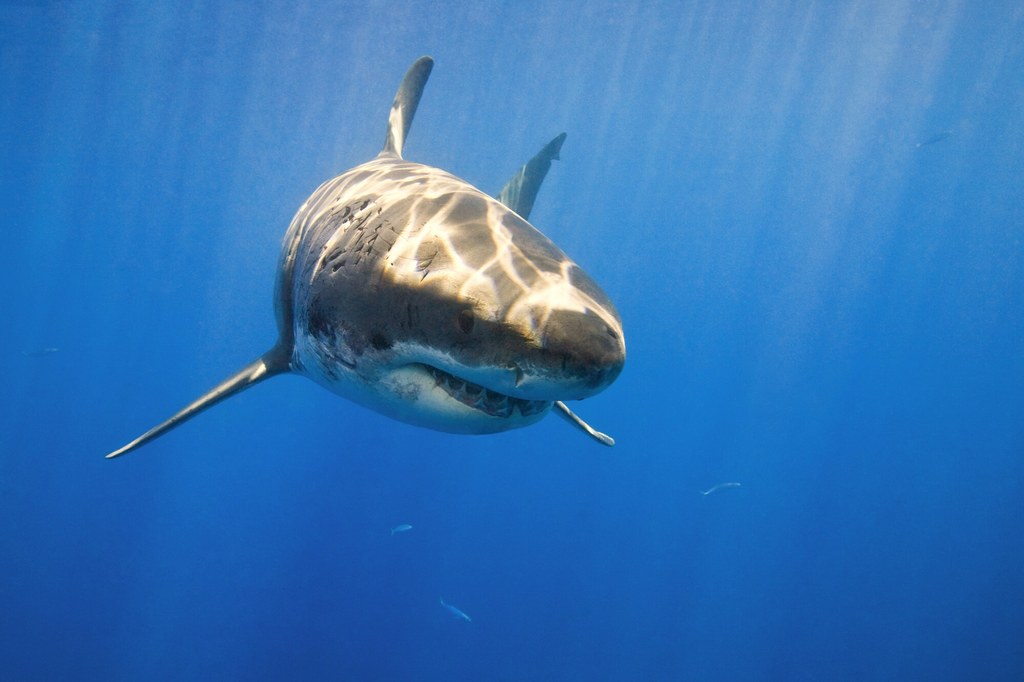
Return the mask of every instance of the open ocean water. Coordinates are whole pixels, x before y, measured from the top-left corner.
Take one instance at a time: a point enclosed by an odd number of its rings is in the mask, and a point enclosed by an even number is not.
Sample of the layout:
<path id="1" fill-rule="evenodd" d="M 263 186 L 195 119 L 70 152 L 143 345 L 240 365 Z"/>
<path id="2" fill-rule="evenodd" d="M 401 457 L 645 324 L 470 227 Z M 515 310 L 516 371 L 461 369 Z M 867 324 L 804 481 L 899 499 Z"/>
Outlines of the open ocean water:
<path id="1" fill-rule="evenodd" d="M 3 208 L 0 451 L 0 678 L 7 680 L 1022 680 L 1024 664 L 1024 6 L 1015 2 L 558 2 L 0 2 L 0 198 Z M 276 335 L 271 297 L 281 238 L 295 210 L 322 181 L 378 154 L 394 90 L 410 63 L 425 53 L 437 60 L 405 148 L 405 158 L 443 168 L 492 193 L 551 137 L 569 133 L 530 218 L 600 283 L 623 315 L 628 351 L 625 371 L 607 391 L 572 407 L 619 443 L 604 449 L 552 415 L 531 428 L 490 436 L 455 436 L 407 426 L 354 405 L 297 376 L 275 379 L 232 399 L 137 452 L 112 462 L 102 456 L 166 417 L 269 347 Z M 456 618 L 440 599 L 472 617 Z"/>

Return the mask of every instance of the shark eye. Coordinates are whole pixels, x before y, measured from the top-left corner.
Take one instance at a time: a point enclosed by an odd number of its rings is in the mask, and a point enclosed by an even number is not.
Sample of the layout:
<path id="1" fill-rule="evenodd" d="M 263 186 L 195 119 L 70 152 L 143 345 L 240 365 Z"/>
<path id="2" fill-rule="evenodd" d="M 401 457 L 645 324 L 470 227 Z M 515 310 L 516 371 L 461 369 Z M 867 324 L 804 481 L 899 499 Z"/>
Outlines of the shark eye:
<path id="1" fill-rule="evenodd" d="M 467 309 L 460 312 L 457 318 L 457 323 L 460 330 L 464 333 L 468 334 L 472 332 L 475 323 L 475 319 L 472 310 Z"/>

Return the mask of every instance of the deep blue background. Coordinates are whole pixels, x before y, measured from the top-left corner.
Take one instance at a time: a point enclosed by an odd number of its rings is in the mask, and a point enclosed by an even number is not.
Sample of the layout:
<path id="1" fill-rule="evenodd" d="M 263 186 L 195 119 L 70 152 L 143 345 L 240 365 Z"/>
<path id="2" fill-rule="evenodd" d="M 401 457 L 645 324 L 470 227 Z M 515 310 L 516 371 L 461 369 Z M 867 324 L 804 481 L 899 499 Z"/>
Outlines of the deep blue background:
<path id="1" fill-rule="evenodd" d="M 0 170 L 3 399 L 0 411 L 0 677 L 6 679 L 685 680 L 1021 680 L 1024 676 L 1024 15 L 1019 3 L 876 1 L 841 3 L 435 3 L 64 2 L 0 4 Z M 102 458 L 268 348 L 275 336 L 271 291 L 281 237 L 295 209 L 321 181 L 378 153 L 392 95 L 407 65 L 423 53 L 437 60 L 405 152 L 493 192 L 555 133 L 570 135 L 531 217 L 615 299 L 626 325 L 629 361 L 616 385 L 575 408 L 620 444 L 604 450 L 553 417 L 530 429 L 489 437 L 450 436 L 391 422 L 292 376 L 261 385 L 121 461 Z M 441 596 L 473 616 L 471 624 L 451 618 L 437 601 Z M 725 480 L 743 484 L 706 496 L 698 492 Z M 391 538 L 387 529 L 402 522 L 415 529 Z"/>

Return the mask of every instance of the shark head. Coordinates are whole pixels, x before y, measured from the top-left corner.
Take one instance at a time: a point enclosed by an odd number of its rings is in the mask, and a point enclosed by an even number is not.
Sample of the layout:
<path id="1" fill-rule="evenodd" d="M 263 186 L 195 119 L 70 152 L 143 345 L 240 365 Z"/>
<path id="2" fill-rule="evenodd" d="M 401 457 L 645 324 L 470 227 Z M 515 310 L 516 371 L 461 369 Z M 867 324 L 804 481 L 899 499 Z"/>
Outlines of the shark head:
<path id="1" fill-rule="evenodd" d="M 326 184 L 308 205 L 293 223 L 293 235 L 304 243 L 285 253 L 297 253 L 291 292 L 295 343 L 292 368 L 340 394 L 403 421 L 449 432 L 484 433 L 519 427 L 541 419 L 555 401 L 586 399 L 608 386 L 623 369 L 625 350 L 621 321 L 612 303 L 590 277 L 551 241 L 510 208 L 444 171 L 384 155 Z"/>
<path id="2" fill-rule="evenodd" d="M 519 171 L 495 199 L 443 170 L 403 160 L 402 148 L 433 62 L 427 56 L 414 63 L 401 83 L 391 109 L 384 149 L 377 157 L 322 184 L 299 209 L 285 235 L 275 291 L 279 340 L 269 351 L 160 424 L 107 456 L 118 457 L 164 434 L 213 405 L 277 374 L 292 372 L 308 376 L 328 389 L 396 419 L 438 430 L 461 433 L 490 433 L 532 424 L 553 409 L 600 442 L 610 445 L 615 441 L 587 425 L 562 402 L 587 398 L 606 388 L 620 373 L 626 355 L 621 321 L 611 301 L 583 270 L 527 221 L 538 189 L 566 136 L 557 136 Z"/>

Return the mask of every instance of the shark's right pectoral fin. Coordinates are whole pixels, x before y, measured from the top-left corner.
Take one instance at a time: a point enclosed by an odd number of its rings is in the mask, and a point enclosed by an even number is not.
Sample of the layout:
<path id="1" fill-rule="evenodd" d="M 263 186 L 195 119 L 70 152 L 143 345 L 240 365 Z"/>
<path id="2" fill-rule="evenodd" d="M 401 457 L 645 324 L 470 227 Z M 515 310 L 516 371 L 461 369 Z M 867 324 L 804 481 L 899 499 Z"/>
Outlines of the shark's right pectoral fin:
<path id="1" fill-rule="evenodd" d="M 594 429 L 581 418 L 574 413 L 561 401 L 555 401 L 554 405 L 559 415 L 580 429 L 599 442 L 607 446 L 614 446 L 616 441 L 610 436 Z"/>
<path id="2" fill-rule="evenodd" d="M 290 350 L 278 345 L 232 376 L 228 378 L 165 421 L 149 430 L 137 438 L 105 456 L 109 459 L 121 456 L 168 432 L 208 408 L 270 377 L 289 371 Z"/>

